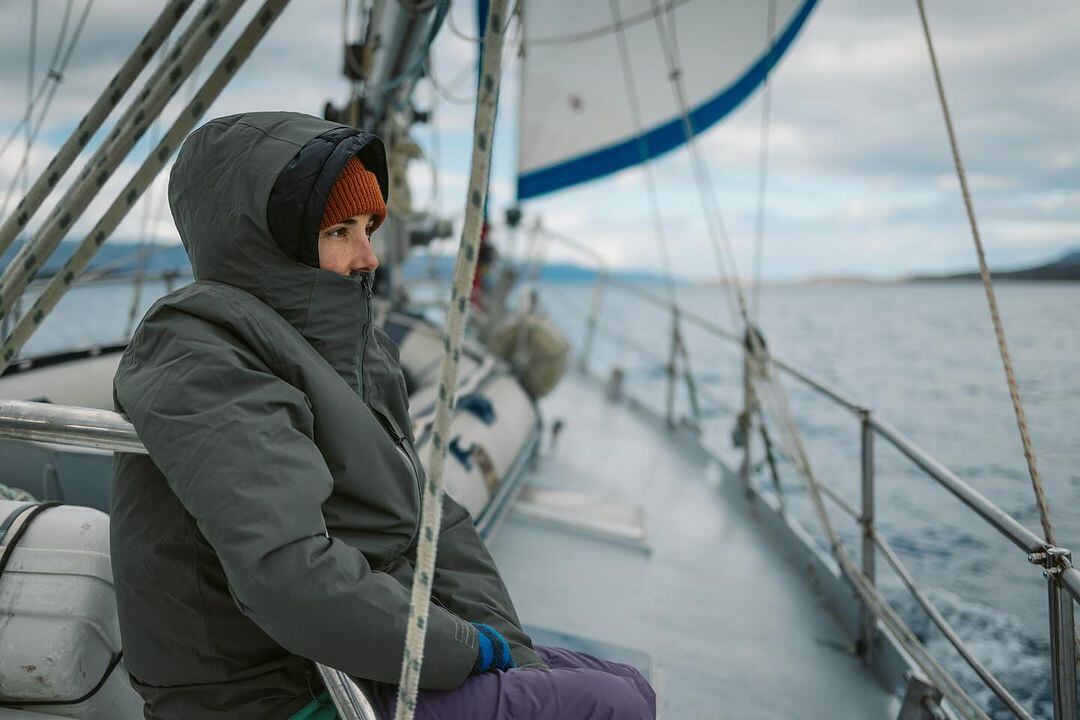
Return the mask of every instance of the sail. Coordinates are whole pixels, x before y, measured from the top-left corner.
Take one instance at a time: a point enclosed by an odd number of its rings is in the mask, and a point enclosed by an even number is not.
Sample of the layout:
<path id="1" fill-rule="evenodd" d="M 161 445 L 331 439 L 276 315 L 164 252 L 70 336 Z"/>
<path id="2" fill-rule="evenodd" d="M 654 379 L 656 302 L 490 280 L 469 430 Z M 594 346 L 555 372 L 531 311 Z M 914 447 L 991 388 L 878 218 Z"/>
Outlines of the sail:
<path id="1" fill-rule="evenodd" d="M 704 131 L 731 112 L 756 89 L 796 37 L 817 0 L 542 0 L 523 4 L 523 56 L 519 120 L 517 197 L 524 200 L 613 173 L 675 149 L 686 141 L 682 107 L 674 91 L 669 67 L 678 68 L 685 105 L 695 134 Z M 620 32 L 625 42 L 625 55 L 620 52 Z"/>

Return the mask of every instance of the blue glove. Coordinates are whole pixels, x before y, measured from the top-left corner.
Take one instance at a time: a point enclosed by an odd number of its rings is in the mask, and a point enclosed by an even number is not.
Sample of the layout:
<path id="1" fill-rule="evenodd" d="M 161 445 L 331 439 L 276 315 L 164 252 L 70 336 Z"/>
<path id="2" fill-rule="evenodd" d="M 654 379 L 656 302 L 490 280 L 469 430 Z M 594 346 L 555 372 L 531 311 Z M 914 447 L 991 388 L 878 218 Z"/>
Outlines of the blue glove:
<path id="1" fill-rule="evenodd" d="M 499 632 L 489 625 L 477 623 L 470 623 L 478 630 L 479 650 L 478 655 L 471 672 L 472 675 L 484 673 L 495 670 L 507 670 L 516 666 L 515 662 L 512 658 L 508 642 Z"/>

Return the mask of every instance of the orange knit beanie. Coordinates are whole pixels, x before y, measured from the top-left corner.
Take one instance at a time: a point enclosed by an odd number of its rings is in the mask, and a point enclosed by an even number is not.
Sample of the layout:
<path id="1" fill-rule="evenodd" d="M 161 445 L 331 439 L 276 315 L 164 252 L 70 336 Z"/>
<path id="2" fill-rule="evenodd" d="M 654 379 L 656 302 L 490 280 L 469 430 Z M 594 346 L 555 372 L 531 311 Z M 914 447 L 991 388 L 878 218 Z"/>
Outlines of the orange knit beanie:
<path id="1" fill-rule="evenodd" d="M 369 214 L 375 218 L 375 228 L 382 224 L 387 214 L 386 206 L 376 177 L 372 172 L 368 171 L 357 157 L 353 156 L 348 160 L 335 181 L 326 203 L 320 225 L 320 230 L 343 221 L 356 215 Z"/>

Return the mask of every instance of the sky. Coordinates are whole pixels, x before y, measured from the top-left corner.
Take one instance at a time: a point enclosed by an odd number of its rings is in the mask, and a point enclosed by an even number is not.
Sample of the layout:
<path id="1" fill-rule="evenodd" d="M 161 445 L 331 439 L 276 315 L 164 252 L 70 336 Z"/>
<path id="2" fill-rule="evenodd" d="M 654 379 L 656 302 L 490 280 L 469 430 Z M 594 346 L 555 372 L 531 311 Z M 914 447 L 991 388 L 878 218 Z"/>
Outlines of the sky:
<path id="1" fill-rule="evenodd" d="M 768 281 L 856 275 L 882 278 L 974 268 L 975 257 L 914 2 L 887 0 L 822 0 L 771 77 L 772 107 L 762 276 Z M 928 12 L 990 265 L 1003 269 L 1046 260 L 1080 245 L 1080 48 L 1076 41 L 1080 7 L 1072 3 L 1017 3 L 1013 0 L 947 3 L 930 1 Z M 291 110 L 320 114 L 325 101 L 344 99 L 348 89 L 341 75 L 342 2 L 294 0 L 205 118 L 252 110 Z M 422 80 L 415 96 L 417 107 L 433 109 L 435 121 L 413 131 L 427 158 L 411 165 L 415 204 L 459 219 L 468 172 L 473 108 L 470 101 L 475 54 L 473 3 L 458 1 L 432 52 L 441 90 Z M 640 169 L 633 169 L 524 204 L 526 217 L 590 246 L 615 267 L 659 268 L 659 254 Z M 95 0 L 27 163 L 32 174 L 40 172 L 153 20 L 162 3 L 143 0 Z M 739 275 L 749 276 L 754 249 L 761 93 L 757 92 L 729 117 L 702 136 L 700 144 L 729 233 Z M 0 143 L 8 138 L 25 113 L 30 39 L 37 36 L 34 85 L 43 82 L 68 0 L 40 0 L 36 34 L 31 21 L 32 0 L 1 0 L 0 9 Z M 675 275 L 707 280 L 718 273 L 686 152 L 676 150 L 653 163 Z M 509 52 L 496 137 L 490 208 L 498 218 L 513 201 L 519 62 Z M 115 240 L 179 241 L 168 214 L 164 172 L 116 232 Z M 150 147 L 144 139 L 72 230 L 75 235 L 93 225 Z M 21 131 L 0 158 L 0 204 L 13 186 L 7 209 L 14 206 L 24 185 L 16 176 L 25 148 Z M 574 250 L 553 244 L 548 259 L 588 262 Z M 230 41 L 256 9 L 253 1 L 228 28 L 223 39 Z M 69 33 L 88 0 L 73 0 Z M 183 103 L 176 100 L 163 113 L 169 123 Z M 221 55 L 210 55 L 200 70 L 205 74 Z M 48 216 L 48 203 L 35 220 Z"/>

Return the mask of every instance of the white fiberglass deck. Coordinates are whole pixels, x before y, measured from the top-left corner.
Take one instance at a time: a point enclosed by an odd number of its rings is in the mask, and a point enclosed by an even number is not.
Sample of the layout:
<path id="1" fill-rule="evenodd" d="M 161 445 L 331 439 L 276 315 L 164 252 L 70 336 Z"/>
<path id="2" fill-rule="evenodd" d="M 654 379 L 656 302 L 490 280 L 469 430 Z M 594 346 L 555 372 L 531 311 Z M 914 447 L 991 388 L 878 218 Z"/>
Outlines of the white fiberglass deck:
<path id="1" fill-rule="evenodd" d="M 566 422 L 554 452 L 549 452 L 550 436 L 546 436 L 537 472 L 529 478 L 530 485 L 622 498 L 644 509 L 649 553 L 631 544 L 596 537 L 514 512 L 489 543 L 524 622 L 638 650 L 650 655 L 652 678 L 660 696 L 660 716 L 669 720 L 689 718 L 775 719 L 788 718 L 875 720 L 895 717 L 896 702 L 852 653 L 853 642 L 813 592 L 798 563 L 803 553 L 755 519 L 732 475 L 711 464 L 704 454 L 668 433 L 654 417 L 605 400 L 598 382 L 571 374 L 542 406 L 548 427 L 557 418 Z M 732 487 L 717 489 L 715 477 Z"/>

